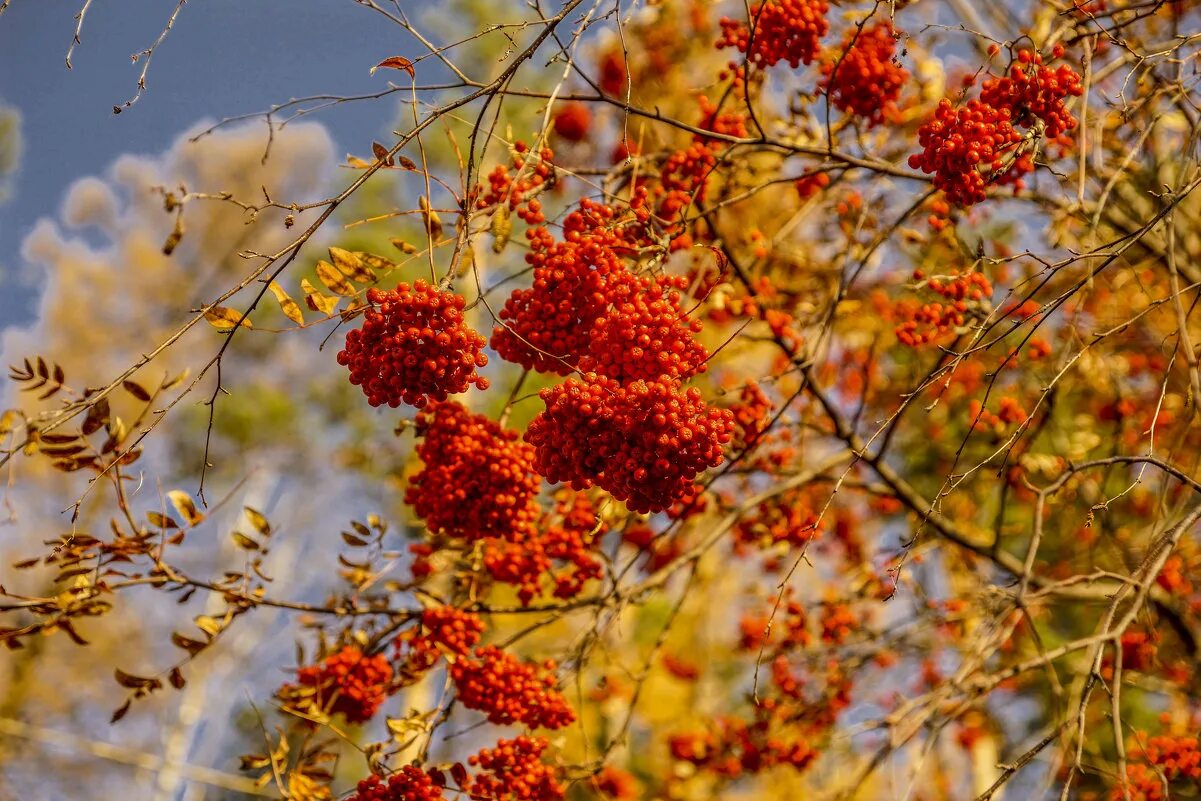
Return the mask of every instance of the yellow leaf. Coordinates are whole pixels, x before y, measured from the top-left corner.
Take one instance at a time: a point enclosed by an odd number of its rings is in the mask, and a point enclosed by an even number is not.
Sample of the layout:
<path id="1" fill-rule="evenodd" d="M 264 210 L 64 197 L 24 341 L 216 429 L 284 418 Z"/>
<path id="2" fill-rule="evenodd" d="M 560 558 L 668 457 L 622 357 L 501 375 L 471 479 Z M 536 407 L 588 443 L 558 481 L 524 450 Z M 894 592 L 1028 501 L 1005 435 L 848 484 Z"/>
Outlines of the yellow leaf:
<path id="1" fill-rule="evenodd" d="M 329 252 L 331 262 L 340 272 L 348 278 L 359 283 L 372 283 L 376 280 L 371 271 L 367 269 L 359 255 L 336 247 L 330 247 Z"/>
<path id="2" fill-rule="evenodd" d="M 280 305 L 281 309 L 287 318 L 298 325 L 304 325 L 304 320 L 302 312 L 299 306 L 277 282 L 273 281 L 268 285 L 271 291 Z"/>
<path id="3" fill-rule="evenodd" d="M 179 490 L 172 490 L 167 493 L 167 496 L 176 510 L 183 519 L 191 526 L 197 525 L 205 519 L 204 514 L 200 513 L 189 495 Z"/>
<path id="4" fill-rule="evenodd" d="M 325 295 L 318 290 L 306 279 L 302 279 L 301 283 L 301 287 L 306 296 L 306 303 L 312 310 L 320 312 L 327 315 L 332 314 L 338 303 L 338 298 Z"/>
<path id="5" fill-rule="evenodd" d="M 207 321 L 217 329 L 223 331 L 231 330 L 240 323 L 244 327 L 249 329 L 254 328 L 249 318 L 244 318 L 242 313 L 226 307 L 215 306 L 210 310 L 206 311 L 204 315 Z"/>
<path id="6" fill-rule="evenodd" d="M 348 297 L 353 296 L 357 290 L 344 278 L 340 272 L 327 262 L 321 260 L 316 263 L 316 272 L 318 277 L 325 286 L 336 294 Z"/>
<path id="7" fill-rule="evenodd" d="M 272 529 L 266 517 L 254 508 L 246 506 L 244 512 L 253 527 L 263 536 L 270 536 Z"/>

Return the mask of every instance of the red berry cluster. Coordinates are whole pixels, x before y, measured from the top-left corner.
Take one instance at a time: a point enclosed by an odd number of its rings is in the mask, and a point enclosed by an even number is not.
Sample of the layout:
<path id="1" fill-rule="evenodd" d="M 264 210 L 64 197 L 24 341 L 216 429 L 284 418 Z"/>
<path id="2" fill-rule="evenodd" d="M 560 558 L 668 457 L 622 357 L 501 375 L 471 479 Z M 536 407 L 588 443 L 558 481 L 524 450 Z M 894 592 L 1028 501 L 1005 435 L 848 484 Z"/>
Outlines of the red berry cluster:
<path id="1" fill-rule="evenodd" d="M 666 276 L 658 279 L 639 278 L 614 287 L 609 308 L 595 321 L 587 354 L 580 360 L 580 369 L 615 378 L 623 382 L 640 379 L 653 380 L 663 376 L 687 378 L 704 371 L 710 352 L 694 338 L 703 326 L 698 319 L 689 319 L 680 304 L 680 291 L 688 286 L 685 276 Z"/>
<path id="2" fill-rule="evenodd" d="M 496 581 L 518 587 L 518 598 L 524 606 L 542 593 L 546 579 L 551 580 L 554 597 L 569 598 L 577 596 L 588 580 L 602 577 L 602 564 L 595 554 L 601 538 L 592 536 L 596 526 L 597 512 L 586 495 L 568 493 L 572 499 L 561 498 L 557 504 L 556 514 L 558 522 L 544 522 L 537 530 L 531 529 L 517 541 L 491 541 L 486 545 L 483 556 L 484 567 Z"/>
<path id="3" fill-rule="evenodd" d="M 790 548 L 804 547 L 808 542 L 820 534 L 818 517 L 804 492 L 790 492 L 761 503 L 753 514 L 743 516 L 736 525 L 733 533 L 737 543 L 766 549 L 784 543 Z"/>
<path id="4" fill-rule="evenodd" d="M 1017 182 L 1022 174 L 1032 171 L 1033 166 L 1028 157 L 1018 153 L 1017 149 L 1023 138 L 1011 122 L 1012 111 L 1007 108 L 997 108 L 973 99 L 957 108 L 945 97 L 939 104 L 935 117 L 918 128 L 918 138 L 924 152 L 909 156 L 908 166 L 933 175 L 933 185 L 945 192 L 948 200 L 956 206 L 965 207 L 985 200 L 987 186 L 993 183 Z"/>
<path id="5" fill-rule="evenodd" d="M 636 512 L 661 511 L 690 492 L 695 475 L 722 462 L 722 446 L 730 441 L 734 428 L 733 413 L 705 405 L 697 388 L 683 389 L 678 380 L 636 381 L 625 386 L 613 379 L 589 373 L 580 380 L 572 379 L 541 392 L 546 408 L 530 425 L 524 437 L 537 448 L 535 468 L 551 482 L 568 481 L 578 490 L 599 485 Z"/>
<path id="6" fill-rule="evenodd" d="M 824 57 L 822 67 L 823 78 L 819 87 L 828 93 L 831 103 L 841 111 L 863 118 L 870 127 L 896 116 L 896 103 L 909 74 L 895 59 L 895 45 L 897 36 L 890 22 L 884 21 L 861 31 L 849 30 L 840 50 L 830 52 Z"/>
<path id="7" fill-rule="evenodd" d="M 475 371 L 487 364 L 487 357 L 481 350 L 486 343 L 484 338 L 465 324 L 463 316 L 464 298 L 417 280 L 412 287 L 402 282 L 395 291 L 368 290 L 367 299 L 372 306 L 365 314 L 362 328 L 347 333 L 345 348 L 336 356 L 339 364 L 349 367 L 351 384 L 360 386 L 373 407 L 386 404 L 394 408 L 403 403 L 421 408 L 430 400 L 444 400 L 448 395 L 465 392 L 471 384 L 486 390 L 489 382 Z"/>
<path id="8" fill-rule="evenodd" d="M 427 669 L 435 663 L 441 654 L 448 653 L 465 657 L 479 641 L 484 630 L 484 623 L 477 615 L 451 606 L 437 606 L 424 609 L 419 629 L 409 643 L 410 660 L 417 669 Z"/>
<path id="9" fill-rule="evenodd" d="M 1041 122 L 1044 127 L 1043 135 L 1050 140 L 1055 140 L 1076 127 L 1077 121 L 1064 105 L 1067 96 L 1079 96 L 1084 93 L 1080 77 L 1070 65 L 1062 64 L 1054 68 L 1044 65 L 1042 55 L 1027 49 L 1017 51 L 1017 62 L 1011 67 L 1007 76 L 988 80 L 982 84 L 980 101 L 997 109 L 1005 108 L 1010 110 L 1012 124 L 1028 129 Z M 1061 55 L 1063 50 L 1057 49 L 1055 55 Z"/>
<path id="10" fill-rule="evenodd" d="M 497 165 L 488 176 L 489 188 L 476 202 L 476 208 L 483 210 L 504 204 L 522 220 L 529 225 L 539 225 L 545 221 L 540 202 L 536 196 L 553 176 L 553 151 L 543 147 L 535 161 L 531 164 L 527 145 L 518 141 L 514 146 L 515 153 L 512 163 L 512 172 L 504 165 Z"/>
<path id="11" fill-rule="evenodd" d="M 1079 75 L 1068 64 L 1053 68 L 1044 66 L 1041 55 L 1029 50 L 1019 50 L 1016 63 L 1005 77 L 985 80 L 979 100 L 971 100 L 958 109 L 947 99 L 941 101 L 935 118 L 919 128 L 919 140 L 924 152 L 909 156 L 909 166 L 934 175 L 933 184 L 943 190 L 952 204 L 965 207 L 984 200 L 986 186 L 993 184 L 1011 184 L 1020 189 L 1023 175 L 1033 172 L 1034 164 L 1029 150 L 1020 146 L 1025 138 L 1017 128 L 1034 129 L 1040 137 L 1068 144 L 1064 135 L 1078 124 L 1064 104 L 1066 97 L 1083 93 Z M 1056 46 L 1054 56 L 1062 55 L 1062 48 Z"/>
<path id="12" fill-rule="evenodd" d="M 505 429 L 486 417 L 471 413 L 455 401 L 432 404 L 417 415 L 416 432 L 423 438 L 416 451 L 424 463 L 422 470 L 413 477 L 404 497 L 433 533 L 474 541 L 487 537 L 516 538 L 536 521 L 539 511 L 536 501 L 541 479 L 533 470 L 535 449 L 520 440 L 517 432 Z"/>
<path id="13" fill-rule="evenodd" d="M 607 308 L 612 287 L 632 277 L 622 262 L 621 255 L 633 246 L 629 240 L 631 226 L 613 226 L 615 212 L 611 207 L 586 200 L 564 220 L 562 241 L 556 241 L 546 228 L 540 227 L 527 231 L 532 251 L 525 259 L 534 269 L 532 287 L 512 292 L 499 314 L 502 324 L 495 329 L 491 341 L 492 346 L 502 358 L 539 372 L 569 375 L 587 350 L 592 324 Z"/>
<path id="14" fill-rule="evenodd" d="M 393 674 L 392 667 L 383 655 L 367 656 L 357 646 L 347 645 L 318 664 L 304 667 L 298 671 L 298 682 L 301 687 L 316 688 L 316 705 L 328 714 L 341 714 L 349 723 L 361 723 L 371 719 L 390 693 L 390 684 Z"/>
<path id="15" fill-rule="evenodd" d="M 553 672 L 556 666 L 552 660 L 539 665 L 521 662 L 514 656 L 494 646 L 486 646 L 475 649 L 475 658 L 459 658 L 450 666 L 450 674 L 457 690 L 459 699 L 466 708 L 483 711 L 490 722 L 499 725 L 521 724 L 529 728 L 560 728 L 574 722 L 575 714 L 563 695 L 555 689 L 556 681 Z"/>
<path id="16" fill-rule="evenodd" d="M 992 283 L 980 271 L 953 276 L 948 282 L 934 277 L 925 284 L 926 288 L 951 302 L 932 302 L 920 305 L 898 304 L 896 311 L 898 317 L 907 318 L 896 327 L 895 331 L 899 341 L 912 347 L 917 347 L 940 339 L 964 326 L 970 314 L 982 308 L 990 299 L 993 292 Z M 923 280 L 924 276 L 921 271 L 914 271 L 915 280 Z"/>
<path id="17" fill-rule="evenodd" d="M 794 184 L 800 200 L 807 200 L 814 196 L 822 190 L 830 185 L 831 180 L 829 174 L 825 172 L 819 172 L 809 175 L 805 175 L 795 180 Z"/>
<path id="18" fill-rule="evenodd" d="M 769 67 L 786 60 L 794 69 L 803 64 L 809 64 L 818 56 L 821 39 L 829 31 L 829 23 L 826 17 L 830 5 L 824 0 L 769 0 L 750 6 L 749 22 L 754 25 L 753 34 L 746 21 L 724 18 L 720 20 L 722 34 L 717 44 L 718 48 L 734 47 L 747 55 L 748 60 L 761 67 Z"/>
<path id="19" fill-rule="evenodd" d="M 511 740 L 500 740 L 495 748 L 483 750 L 469 758 L 469 763 L 485 771 L 472 778 L 466 788 L 471 798 L 483 801 L 558 801 L 564 797 L 565 789 L 556 778 L 554 769 L 540 760 L 549 743 L 543 738 L 519 736 Z"/>
<path id="20" fill-rule="evenodd" d="M 585 104 L 577 101 L 568 102 L 553 115 L 552 122 L 554 133 L 563 140 L 573 143 L 583 141 L 588 135 L 591 129 L 592 117 L 590 110 Z"/>
<path id="21" fill-rule="evenodd" d="M 403 767 L 385 780 L 374 774 L 358 782 L 356 790 L 346 801 L 440 801 L 444 798 L 443 789 L 427 772 L 413 765 Z"/>
<path id="22" fill-rule="evenodd" d="M 1178 737 L 1166 735 L 1150 738 L 1142 755 L 1147 761 L 1128 764 L 1126 778 L 1130 798 L 1134 801 L 1168 801 L 1178 796 L 1164 786 L 1182 780 L 1192 785 L 1201 782 L 1201 750 L 1196 736 Z M 1122 787 L 1114 787 L 1111 797 L 1116 800 L 1127 797 Z"/>
<path id="23" fill-rule="evenodd" d="M 627 91 L 629 79 L 625 58 L 621 50 L 617 48 L 610 48 L 604 52 L 599 61 L 598 69 L 599 75 L 598 84 L 604 93 L 612 97 L 624 97 Z"/>

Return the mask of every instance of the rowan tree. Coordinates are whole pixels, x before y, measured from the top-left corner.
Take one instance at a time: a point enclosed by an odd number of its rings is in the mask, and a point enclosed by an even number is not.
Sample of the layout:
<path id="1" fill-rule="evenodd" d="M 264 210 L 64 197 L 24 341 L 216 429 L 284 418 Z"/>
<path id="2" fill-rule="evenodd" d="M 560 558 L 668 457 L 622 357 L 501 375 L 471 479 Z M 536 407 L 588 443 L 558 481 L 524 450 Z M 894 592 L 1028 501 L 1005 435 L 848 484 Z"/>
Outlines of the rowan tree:
<path id="1" fill-rule="evenodd" d="M 63 530 L 19 558 L 0 592 L 0 641 L 17 650 L 52 634 L 84 648 L 104 618 L 180 601 L 169 642 L 116 665 L 115 732 L 187 682 L 259 615 L 285 614 L 299 648 L 293 661 L 245 659 L 244 671 L 265 678 L 252 704 L 262 742 L 239 763 L 259 791 L 294 799 L 542 801 L 602 799 L 919 798 L 1189 799 L 1201 797 L 1198 647 L 1201 637 L 1198 297 L 1201 282 L 1198 68 L 1201 10 L 1189 2 L 723 2 L 456 4 L 429 20 L 400 2 L 356 1 L 419 49 L 365 58 L 382 86 L 374 95 L 290 99 L 261 114 L 266 162 L 281 125 L 350 103 L 389 99 L 400 108 L 396 133 L 347 157 L 333 193 L 234 192 L 217 185 L 162 185 L 153 196 L 166 227 L 162 259 L 265 229 L 275 246 L 241 250 L 232 273 L 110 373 L 55 346 L 21 355 L 11 370 L 18 398 L 0 426 L 13 485 L 59 471 Z M 355 493 L 339 492 L 282 456 L 273 470 L 296 477 L 272 510 L 242 502 L 239 451 L 273 453 L 280 432 L 228 422 L 263 410 L 278 353 L 303 353 L 303 404 L 322 413 L 302 434 Z M 338 533 L 278 522 L 293 495 L 350 521 Z M 338 551 L 335 563 L 306 552 L 280 571 L 273 556 L 299 539 Z M 216 536 L 231 542 L 238 556 L 206 562 Z M 233 118 L 195 133 L 198 142 L 225 136 Z M 228 224 L 194 228 L 217 207 Z"/>

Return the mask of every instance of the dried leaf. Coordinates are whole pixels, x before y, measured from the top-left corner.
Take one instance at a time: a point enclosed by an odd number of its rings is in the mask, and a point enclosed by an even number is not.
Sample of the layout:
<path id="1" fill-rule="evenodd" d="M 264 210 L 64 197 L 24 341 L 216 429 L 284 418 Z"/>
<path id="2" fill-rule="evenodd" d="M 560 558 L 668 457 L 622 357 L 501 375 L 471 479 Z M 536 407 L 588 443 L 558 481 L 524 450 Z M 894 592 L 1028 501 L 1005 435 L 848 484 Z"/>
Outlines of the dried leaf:
<path id="1" fill-rule="evenodd" d="M 161 529 L 171 529 L 178 528 L 178 524 L 168 516 L 156 511 L 148 511 L 146 514 L 147 518 L 151 525 Z"/>
<path id="2" fill-rule="evenodd" d="M 204 313 L 206 320 L 217 329 L 223 331 L 229 331 L 239 324 L 249 329 L 253 327 L 249 318 L 244 318 L 242 313 L 226 307 L 216 306 Z"/>
<path id="3" fill-rule="evenodd" d="M 372 163 L 348 153 L 346 158 L 348 166 L 357 169 L 367 169 L 373 166 Z"/>
<path id="4" fill-rule="evenodd" d="M 128 712 L 131 706 L 132 699 L 130 699 L 115 710 L 110 718 L 110 724 L 114 724 L 122 719 Z"/>
<path id="5" fill-rule="evenodd" d="M 239 547 L 246 550 L 260 550 L 261 546 L 254 540 L 244 534 L 235 530 L 230 534 L 235 543 Z"/>
<path id="6" fill-rule="evenodd" d="M 389 167 L 394 166 L 394 160 L 389 153 L 388 149 L 379 143 L 372 141 L 372 150 L 377 160 L 383 162 L 383 164 Z"/>
<path id="7" fill-rule="evenodd" d="M 106 398 L 102 398 L 90 407 L 81 427 L 82 434 L 87 436 L 99 430 L 107 424 L 109 418 L 110 410 L 109 404 Z"/>
<path id="8" fill-rule="evenodd" d="M 352 297 L 356 292 L 355 288 L 329 263 L 321 260 L 316 263 L 316 273 L 318 277 L 325 286 L 336 294 L 346 297 Z"/>
<path id="9" fill-rule="evenodd" d="M 395 56 L 386 59 L 380 62 L 371 69 L 371 75 L 380 69 L 396 69 L 405 71 L 411 78 L 415 78 L 415 72 L 411 61 L 406 58 L 399 56 Z"/>
<path id="10" fill-rule="evenodd" d="M 419 196 L 419 204 L 426 230 L 431 238 L 435 240 L 441 239 L 443 228 L 441 220 L 437 213 L 431 206 L 428 200 L 425 196 Z"/>
<path id="11" fill-rule="evenodd" d="M 207 643 L 187 637 L 177 632 L 173 632 L 171 636 L 171 640 L 173 644 L 189 653 L 189 655 L 194 656 L 208 646 Z"/>
<path id="12" fill-rule="evenodd" d="M 399 155 L 397 160 L 402 168 L 412 171 L 416 171 L 420 168 L 410 159 L 402 155 Z"/>
<path id="13" fill-rule="evenodd" d="M 273 293 L 285 316 L 290 320 L 298 325 L 304 325 L 304 320 L 302 312 L 299 306 L 277 282 L 271 281 L 269 285 L 269 290 Z"/>
<path id="14" fill-rule="evenodd" d="M 202 631 L 211 636 L 216 636 L 221 630 L 221 625 L 219 621 L 207 615 L 200 615 L 195 618 L 194 622 Z"/>
<path id="15" fill-rule="evenodd" d="M 176 689 L 181 689 L 185 686 L 186 681 L 181 671 L 178 667 L 175 667 L 170 671 L 168 679 L 171 685 Z"/>
<path id="16" fill-rule="evenodd" d="M 376 279 L 373 273 L 368 269 L 360 255 L 332 246 L 329 250 L 331 262 L 340 272 L 348 278 L 359 283 L 373 283 Z"/>
<path id="17" fill-rule="evenodd" d="M 246 506 L 244 510 L 248 520 L 258 533 L 264 536 L 270 536 L 272 532 L 270 524 L 266 517 L 252 507 Z"/>
<path id="18" fill-rule="evenodd" d="M 182 491 L 178 490 L 172 490 L 167 493 L 167 496 L 176 510 L 189 526 L 196 526 L 205 519 L 205 515 L 199 512 L 190 496 Z"/>
<path id="19" fill-rule="evenodd" d="M 147 390 L 137 383 L 131 380 L 126 380 L 122 382 L 122 387 L 130 394 L 137 399 L 144 402 L 149 402 L 152 396 Z"/>
<path id="20" fill-rule="evenodd" d="M 325 295 L 318 290 L 306 279 L 302 279 L 301 284 L 302 291 L 305 292 L 306 303 L 310 309 L 320 312 L 327 315 L 332 314 L 336 308 L 338 303 L 338 298 Z"/>
<path id="21" fill-rule="evenodd" d="M 408 255 L 416 254 L 417 250 L 415 246 L 408 242 L 398 238 L 391 238 L 390 243 L 395 247 Z"/>

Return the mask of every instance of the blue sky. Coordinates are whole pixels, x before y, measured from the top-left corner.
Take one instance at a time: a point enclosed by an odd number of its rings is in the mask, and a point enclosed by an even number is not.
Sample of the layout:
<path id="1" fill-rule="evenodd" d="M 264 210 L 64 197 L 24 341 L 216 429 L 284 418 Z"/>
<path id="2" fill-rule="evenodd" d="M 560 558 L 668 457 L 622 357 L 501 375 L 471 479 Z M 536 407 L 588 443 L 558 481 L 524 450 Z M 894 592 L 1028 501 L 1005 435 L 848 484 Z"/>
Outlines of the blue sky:
<path id="1" fill-rule="evenodd" d="M 78 178 L 102 173 L 121 153 L 156 153 L 166 148 L 178 134 L 202 119 L 212 120 L 261 109 L 295 96 L 323 93 L 355 94 L 384 88 L 387 77 L 369 75 L 370 66 L 389 55 L 412 53 L 412 44 L 398 28 L 350 0 L 193 0 L 185 5 L 177 23 L 151 63 L 146 94 L 131 108 L 116 116 L 111 109 L 132 97 L 141 67 L 131 63 L 130 56 L 152 44 L 176 5 L 166 0 L 126 0 L 92 3 L 69 72 L 63 60 L 75 29 L 74 16 L 83 0 L 13 0 L 0 19 L 0 105 L 16 106 L 23 118 L 24 156 L 9 199 L 0 208 L 0 327 L 34 317 L 37 289 L 21 268 L 20 243 L 38 219 L 55 213 L 67 187 Z M 321 116 L 342 151 L 369 152 L 371 139 L 384 137 L 394 121 L 395 105 L 387 100 L 342 105 Z"/>

